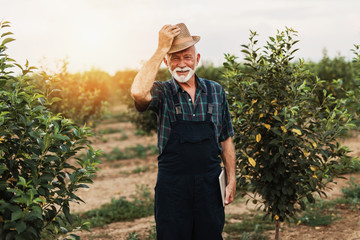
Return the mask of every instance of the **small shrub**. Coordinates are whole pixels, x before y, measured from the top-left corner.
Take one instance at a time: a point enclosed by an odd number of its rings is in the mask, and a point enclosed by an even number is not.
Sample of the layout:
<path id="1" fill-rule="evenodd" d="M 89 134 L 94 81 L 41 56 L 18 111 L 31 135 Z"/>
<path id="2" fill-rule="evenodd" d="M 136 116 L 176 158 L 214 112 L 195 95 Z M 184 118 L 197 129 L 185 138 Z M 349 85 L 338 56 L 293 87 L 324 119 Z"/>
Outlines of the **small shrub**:
<path id="1" fill-rule="evenodd" d="M 335 167 L 341 158 L 347 161 L 352 159 L 348 156 L 349 150 L 341 145 L 338 139 L 341 132 L 355 126 L 352 122 L 352 117 L 346 109 L 346 99 L 337 99 L 330 93 L 321 87 L 324 82 L 305 69 L 302 59 L 294 63 L 290 63 L 298 49 L 294 48 L 296 42 L 297 32 L 288 27 L 284 31 L 279 31 L 275 37 L 270 37 L 263 48 L 258 47 L 257 33 L 251 31 L 249 44 L 245 45 L 242 51 L 245 55 L 245 67 L 238 63 L 235 56 L 226 55 L 224 76 L 226 80 L 224 82 L 235 131 L 234 143 L 236 151 L 238 171 L 240 184 L 248 183 L 250 191 L 256 195 L 261 196 L 264 209 L 271 218 L 280 221 L 293 217 L 298 210 L 297 206 L 301 205 L 301 210 L 305 209 L 304 199 L 314 203 L 313 192 L 323 195 L 328 183 L 332 181 L 339 174 Z"/>
<path id="2" fill-rule="evenodd" d="M 128 138 L 128 137 L 124 131 L 122 135 L 122 136 L 116 139 L 120 141 L 121 141 L 129 139 Z"/>
<path id="3" fill-rule="evenodd" d="M 137 136 L 143 136 L 152 135 L 152 134 L 151 130 L 149 133 L 149 131 L 147 132 L 144 130 L 140 128 L 136 130 L 134 134 Z"/>
<path id="4" fill-rule="evenodd" d="M 127 236 L 126 240 L 141 240 L 139 235 L 134 231 L 134 232 L 128 234 L 128 238 Z"/>
<path id="5" fill-rule="evenodd" d="M 97 166 L 100 162 L 98 158 L 100 152 L 93 150 L 87 137 L 93 135 L 88 127 L 81 128 L 59 114 L 53 114 L 48 107 L 52 102 L 42 93 L 35 89 L 27 74 L 35 68 L 28 65 L 28 61 L 23 67 L 5 54 L 6 44 L 14 40 L 7 37 L 12 32 L 1 33 L 0 56 L 0 239 L 39 239 L 44 230 L 55 236 L 59 233 L 67 233 L 77 227 L 73 226 L 74 220 L 70 213 L 69 202 L 84 202 L 76 194 L 77 189 L 88 188 L 87 184 L 92 182 L 92 176 L 98 170 Z M 75 156 L 82 149 L 87 150 L 83 158 L 75 158 L 76 162 L 70 162 L 69 159 Z M 16 66 L 22 70 L 20 76 L 15 77 L 10 69 Z M 0 22 L 0 33 L 4 28 L 9 27 L 9 22 Z M 69 229 L 58 220 L 68 223 Z M 79 225 L 80 228 L 86 225 Z"/>

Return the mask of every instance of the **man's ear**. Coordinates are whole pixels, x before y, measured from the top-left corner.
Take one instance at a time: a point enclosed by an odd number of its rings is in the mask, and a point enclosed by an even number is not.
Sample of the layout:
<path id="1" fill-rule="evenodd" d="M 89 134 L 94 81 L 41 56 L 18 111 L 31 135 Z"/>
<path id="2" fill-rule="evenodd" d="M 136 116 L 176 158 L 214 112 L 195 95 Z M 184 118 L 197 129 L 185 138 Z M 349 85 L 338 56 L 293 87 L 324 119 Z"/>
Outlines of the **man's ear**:
<path id="1" fill-rule="evenodd" d="M 200 60 L 200 53 L 197 53 L 197 57 L 196 55 L 197 60 L 196 64 L 198 65 Z"/>
<path id="2" fill-rule="evenodd" d="M 163 61 L 168 68 L 168 63 L 166 57 L 165 57 Z"/>

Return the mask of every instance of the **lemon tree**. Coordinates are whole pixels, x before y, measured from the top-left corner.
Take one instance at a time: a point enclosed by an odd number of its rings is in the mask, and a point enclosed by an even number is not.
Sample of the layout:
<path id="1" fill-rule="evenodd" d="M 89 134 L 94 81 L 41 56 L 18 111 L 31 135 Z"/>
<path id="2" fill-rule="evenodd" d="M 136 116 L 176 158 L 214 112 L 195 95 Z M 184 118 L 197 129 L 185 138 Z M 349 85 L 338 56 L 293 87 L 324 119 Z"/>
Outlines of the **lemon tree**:
<path id="1" fill-rule="evenodd" d="M 10 27 L 9 22 L 0 22 L 0 171 L 0 239 L 22 239 L 26 240 L 39 239 L 46 229 L 53 237 L 60 233 L 64 234 L 76 228 L 87 227 L 80 222 L 75 222 L 70 212 L 69 203 L 84 201 L 76 195 L 77 189 L 86 188 L 97 169 L 99 151 L 95 151 L 89 144 L 88 137 L 91 133 L 88 128 L 81 128 L 59 114 L 55 115 L 46 108 L 47 99 L 41 92 L 35 91 L 27 75 L 35 67 L 30 67 L 27 62 L 23 67 L 6 54 L 6 45 L 14 40 L 11 32 L 2 32 L 5 28 Z M 82 149 L 87 150 L 87 155 L 83 158 L 73 158 Z M 19 67 L 21 72 L 18 77 L 14 72 L 15 66 Z M 68 161 L 71 157 L 74 161 Z"/>
<path id="2" fill-rule="evenodd" d="M 249 188 L 255 195 L 254 202 L 259 198 L 264 211 L 275 220 L 282 221 L 291 217 L 298 211 L 305 208 L 304 198 L 311 202 L 315 201 L 313 194 L 315 192 L 321 195 L 325 195 L 326 183 L 332 182 L 337 174 L 335 167 L 338 159 L 349 160 L 347 148 L 340 145 L 337 138 L 343 130 L 353 126 L 351 122 L 351 116 L 344 107 L 347 99 L 336 99 L 324 89 L 320 87 L 323 82 L 308 71 L 303 60 L 299 60 L 295 63 L 291 63 L 297 49 L 293 47 L 298 41 L 296 31 L 287 28 L 283 31 L 278 31 L 275 37 L 270 37 L 263 48 L 258 47 L 257 32 L 250 32 L 250 44 L 242 45 L 245 56 L 244 64 L 239 63 L 234 55 L 226 54 L 226 58 L 224 75 L 225 79 L 224 85 L 227 90 L 229 104 L 235 131 L 234 142 L 236 149 L 239 182 L 243 185 L 248 184 Z"/>

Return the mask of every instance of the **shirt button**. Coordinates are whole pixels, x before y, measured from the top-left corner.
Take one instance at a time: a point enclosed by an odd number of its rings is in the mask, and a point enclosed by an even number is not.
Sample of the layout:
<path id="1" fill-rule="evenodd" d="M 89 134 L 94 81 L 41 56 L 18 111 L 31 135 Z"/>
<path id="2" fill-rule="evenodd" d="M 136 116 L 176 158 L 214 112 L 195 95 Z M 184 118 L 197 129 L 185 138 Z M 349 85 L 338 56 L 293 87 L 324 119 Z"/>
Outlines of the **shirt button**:
<path id="1" fill-rule="evenodd" d="M 193 117 L 195 117 L 195 114 L 193 114 Z"/>
<path id="2" fill-rule="evenodd" d="M 189 102 L 191 102 L 191 98 L 189 98 Z"/>

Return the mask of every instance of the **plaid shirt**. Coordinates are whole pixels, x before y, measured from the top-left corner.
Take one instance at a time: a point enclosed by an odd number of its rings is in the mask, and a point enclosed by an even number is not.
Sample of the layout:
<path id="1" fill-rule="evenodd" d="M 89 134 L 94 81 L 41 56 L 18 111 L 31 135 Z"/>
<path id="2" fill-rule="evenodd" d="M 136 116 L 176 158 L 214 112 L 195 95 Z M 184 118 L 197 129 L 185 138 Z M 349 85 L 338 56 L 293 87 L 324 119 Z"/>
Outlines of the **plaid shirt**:
<path id="1" fill-rule="evenodd" d="M 189 94 L 181 88 L 181 87 L 173 78 L 165 82 L 155 81 L 151 91 L 152 99 L 147 109 L 153 110 L 158 116 L 159 121 L 158 130 L 158 141 L 159 155 L 163 151 L 170 136 L 171 128 L 171 123 L 176 121 L 175 111 L 173 97 L 178 97 L 183 111 L 183 120 L 198 121 L 205 121 L 207 110 L 207 91 L 205 81 L 209 81 L 204 79 L 199 78 L 195 75 L 197 85 L 195 95 L 195 103 L 194 105 Z M 213 81 L 210 81 L 210 86 L 212 87 L 214 110 L 211 119 L 215 126 L 215 132 L 217 141 L 221 150 L 220 142 L 221 142 L 234 135 L 234 132 L 230 116 L 229 109 L 224 90 L 219 84 Z M 172 92 L 176 93 L 172 96 Z"/>

